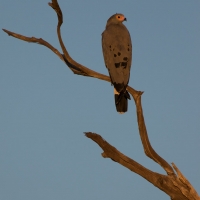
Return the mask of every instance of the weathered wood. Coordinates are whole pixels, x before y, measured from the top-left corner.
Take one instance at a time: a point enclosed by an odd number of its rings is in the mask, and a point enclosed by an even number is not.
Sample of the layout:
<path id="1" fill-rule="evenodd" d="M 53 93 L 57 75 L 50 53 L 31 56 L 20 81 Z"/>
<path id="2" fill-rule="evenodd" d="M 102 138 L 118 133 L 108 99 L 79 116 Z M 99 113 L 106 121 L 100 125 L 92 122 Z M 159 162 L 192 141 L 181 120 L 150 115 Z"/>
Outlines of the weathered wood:
<path id="1" fill-rule="evenodd" d="M 107 142 L 99 135 L 91 132 L 85 133 L 86 136 L 91 139 L 99 145 L 103 150 L 102 156 L 105 158 L 109 158 L 136 173 L 170 196 L 174 200 L 200 200 L 200 198 L 195 190 L 189 182 L 183 175 L 177 167 L 172 162 L 172 166 L 168 163 L 160 156 L 156 152 L 152 147 L 149 140 L 142 109 L 141 96 L 143 92 L 134 89 L 129 86 L 127 88 L 128 92 L 132 95 L 135 102 L 138 125 L 138 127 L 145 154 L 157 163 L 166 171 L 166 176 L 152 171 L 146 168 L 130 158 L 120 152 L 114 147 Z M 27 42 L 36 43 L 45 46 L 51 50 L 76 74 L 100 79 L 105 81 L 110 82 L 110 78 L 107 76 L 94 71 L 80 64 L 71 58 L 62 40 L 60 29 L 63 22 L 63 16 L 57 0 L 52 0 L 52 2 L 48 4 L 54 9 L 57 14 L 58 19 L 57 32 L 59 42 L 63 52 L 63 55 L 55 48 L 50 44 L 41 38 L 28 37 L 3 29 L 8 35 Z M 174 169 L 176 172 L 175 174 Z"/>

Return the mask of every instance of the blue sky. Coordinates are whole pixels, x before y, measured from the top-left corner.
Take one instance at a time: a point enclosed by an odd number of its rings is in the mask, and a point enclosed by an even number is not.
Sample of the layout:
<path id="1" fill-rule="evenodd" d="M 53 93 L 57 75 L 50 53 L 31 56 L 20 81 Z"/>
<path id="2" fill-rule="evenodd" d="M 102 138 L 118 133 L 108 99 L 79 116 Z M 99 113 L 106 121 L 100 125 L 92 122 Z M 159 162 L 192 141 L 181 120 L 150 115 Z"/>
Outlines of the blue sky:
<path id="1" fill-rule="evenodd" d="M 0 171 L 0 199 L 31 200 L 39 199 L 46 200 L 63 199 L 88 200 L 113 199 L 117 200 L 126 199 L 169 199 L 167 195 L 142 178 L 109 159 L 105 159 L 101 157 L 102 150 L 93 142 L 85 137 L 83 132 L 90 131 L 99 134 L 120 151 L 151 170 L 166 174 L 162 168 L 144 155 L 138 131 L 134 101 L 129 101 L 129 112 L 120 116 L 115 110 L 113 90 L 109 83 L 86 77 L 74 75 L 62 61 L 48 49 L 40 45 L 28 43 L 7 36 L 4 32 L 0 30 L 0 53 L 1 57 L 0 74 Z M 185 0 L 126 0 L 122 1 L 100 0 L 76 0 L 72 1 L 58 0 L 63 13 L 64 21 L 62 28 L 62 37 L 71 56 L 78 62 L 94 70 L 104 74 L 108 74 L 104 64 L 101 46 L 101 34 L 104 30 L 107 19 L 113 14 L 117 12 L 123 13 L 128 20 L 125 24 L 129 30 L 132 38 L 133 52 L 133 60 L 129 85 L 144 92 L 142 100 L 145 119 L 150 141 L 155 150 L 169 163 L 174 162 L 200 194 L 200 160 L 199 156 L 200 148 L 200 68 L 200 1 L 196 0 L 189 1 Z M 44 39 L 60 50 L 56 34 L 57 18 L 55 12 L 50 8 L 45 0 L 40 1 L 22 0 L 14 1 L 8 0 L 1 2 L 0 7 L 1 16 L 0 21 L 1 27 L 27 36 L 33 36 Z"/>

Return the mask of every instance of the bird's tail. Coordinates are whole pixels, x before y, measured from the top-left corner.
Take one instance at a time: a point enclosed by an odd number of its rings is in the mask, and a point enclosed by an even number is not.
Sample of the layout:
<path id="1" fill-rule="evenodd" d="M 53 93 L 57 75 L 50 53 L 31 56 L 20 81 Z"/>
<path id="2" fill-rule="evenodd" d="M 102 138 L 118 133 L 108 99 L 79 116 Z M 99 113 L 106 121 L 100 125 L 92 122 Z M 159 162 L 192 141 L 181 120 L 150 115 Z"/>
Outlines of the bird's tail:
<path id="1" fill-rule="evenodd" d="M 115 103 L 117 112 L 121 113 L 119 114 L 125 114 L 123 113 L 127 112 L 128 106 L 128 99 L 130 99 L 130 96 L 128 92 L 127 91 L 127 90 L 121 92 L 119 93 L 114 87 L 114 91 Z"/>

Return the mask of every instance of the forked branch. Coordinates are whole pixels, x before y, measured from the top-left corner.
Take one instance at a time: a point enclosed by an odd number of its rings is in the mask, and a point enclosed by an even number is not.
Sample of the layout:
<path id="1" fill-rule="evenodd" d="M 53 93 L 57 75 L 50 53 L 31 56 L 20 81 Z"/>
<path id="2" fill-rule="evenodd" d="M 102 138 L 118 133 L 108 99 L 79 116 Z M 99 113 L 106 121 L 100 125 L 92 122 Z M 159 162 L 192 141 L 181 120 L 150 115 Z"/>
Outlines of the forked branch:
<path id="1" fill-rule="evenodd" d="M 128 92 L 132 95 L 135 102 L 137 114 L 137 118 L 139 131 L 145 154 L 156 162 L 166 171 L 167 175 L 162 175 L 151 171 L 141 165 L 133 160 L 124 155 L 115 148 L 105 141 L 100 135 L 93 133 L 86 133 L 86 136 L 94 141 L 103 149 L 104 153 L 102 154 L 104 158 L 108 157 L 141 176 L 169 195 L 171 199 L 178 200 L 186 200 L 190 199 L 199 200 L 200 198 L 192 186 L 186 178 L 185 178 L 173 163 L 173 166 L 178 175 L 175 174 L 173 169 L 170 164 L 166 162 L 163 158 L 158 155 L 152 147 L 149 141 L 144 119 L 141 101 L 141 96 L 143 92 L 138 91 L 128 86 L 127 88 Z M 105 81 L 110 82 L 110 78 L 107 76 L 94 71 L 80 64 L 71 58 L 62 40 L 60 29 L 63 22 L 63 16 L 57 0 L 52 0 L 52 2 L 48 4 L 54 9 L 57 14 L 58 19 L 57 32 L 59 42 L 62 49 L 63 55 L 55 48 L 50 44 L 44 40 L 40 38 L 31 37 L 27 37 L 13 32 L 3 29 L 8 35 L 24 41 L 29 42 L 40 44 L 45 46 L 54 52 L 75 74 L 80 75 L 87 76 L 100 79 Z"/>

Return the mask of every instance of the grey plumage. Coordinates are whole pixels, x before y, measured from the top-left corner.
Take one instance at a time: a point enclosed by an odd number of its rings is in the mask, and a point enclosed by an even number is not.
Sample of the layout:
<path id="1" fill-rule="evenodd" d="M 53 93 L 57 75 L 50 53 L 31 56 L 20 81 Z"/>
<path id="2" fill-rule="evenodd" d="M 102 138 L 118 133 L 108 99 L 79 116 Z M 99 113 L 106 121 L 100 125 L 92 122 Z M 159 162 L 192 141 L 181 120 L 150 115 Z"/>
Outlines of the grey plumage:
<path id="1" fill-rule="evenodd" d="M 127 107 L 128 103 L 127 98 L 130 99 L 130 95 L 128 93 L 126 89 L 129 81 L 131 64 L 132 58 L 132 45 L 130 36 L 129 32 L 125 26 L 122 22 L 127 20 L 126 19 L 123 14 L 115 14 L 110 17 L 107 22 L 106 27 L 102 35 L 102 47 L 105 64 L 108 70 L 111 80 L 112 84 L 113 84 L 115 89 L 114 91 L 116 108 L 118 112 L 123 113 L 127 111 Z"/>

